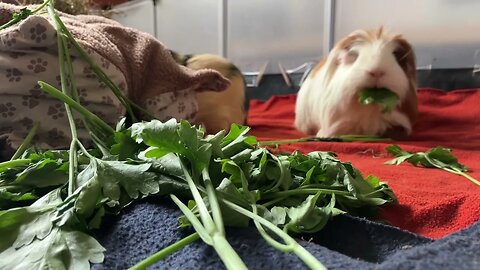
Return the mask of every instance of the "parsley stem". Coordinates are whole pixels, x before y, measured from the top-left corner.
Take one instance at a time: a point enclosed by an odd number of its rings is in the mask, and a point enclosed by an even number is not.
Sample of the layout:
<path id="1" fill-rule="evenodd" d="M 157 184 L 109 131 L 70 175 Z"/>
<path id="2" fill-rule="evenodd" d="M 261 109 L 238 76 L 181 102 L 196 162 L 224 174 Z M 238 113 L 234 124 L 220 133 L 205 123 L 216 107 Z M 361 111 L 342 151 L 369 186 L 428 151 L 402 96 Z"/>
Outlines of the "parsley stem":
<path id="1" fill-rule="evenodd" d="M 227 269 L 231 270 L 235 269 L 236 270 L 246 270 L 248 269 L 242 260 L 226 239 L 225 236 L 218 232 L 217 232 L 212 235 L 213 245 L 214 248 Z"/>
<path id="2" fill-rule="evenodd" d="M 244 263 L 235 251 L 230 245 L 226 239 L 224 235 L 217 231 L 210 232 L 206 230 L 200 221 L 192 211 L 175 196 L 171 194 L 170 196 L 180 209 L 187 218 L 199 235 L 199 236 L 206 244 L 211 246 L 214 248 L 227 269 L 238 269 L 240 270 L 247 269 Z M 196 200 L 197 206 L 199 204 Z"/>
<path id="3" fill-rule="evenodd" d="M 119 87 L 108 77 L 105 73 L 89 56 L 77 42 L 71 34 L 58 16 L 57 15 L 54 19 L 61 29 L 63 33 L 68 39 L 75 48 L 80 55 L 82 59 L 88 63 L 92 70 L 102 82 L 103 82 L 109 87 L 126 109 L 127 113 L 131 116 L 132 121 L 136 122 L 136 117 L 132 109 L 132 106 L 146 116 L 153 119 L 155 118 L 146 110 L 142 107 L 138 105 L 123 94 Z"/>
<path id="4" fill-rule="evenodd" d="M 325 138 L 317 137 L 304 137 L 306 138 L 292 139 L 277 140 L 269 141 L 260 141 L 257 143 L 261 146 L 273 146 L 283 144 L 290 144 L 306 142 L 341 142 L 343 141 L 339 138 L 335 137 L 323 137 Z"/>
<path id="5" fill-rule="evenodd" d="M 48 4 L 53 1 L 51 0 L 45 0 L 44 2 L 33 11 L 32 10 L 32 14 L 34 14 L 41 10 L 42 9 Z M 52 4 L 54 4 L 53 2 Z"/>
<path id="6" fill-rule="evenodd" d="M 106 137 L 113 136 L 114 132 L 114 129 L 97 116 L 89 111 L 84 107 L 78 103 L 68 96 L 64 94 L 60 91 L 51 85 L 43 81 L 39 81 L 39 86 L 40 84 L 41 89 L 47 92 L 54 97 L 59 99 L 64 102 L 70 105 L 74 109 L 94 123 L 103 132 Z"/>
<path id="7" fill-rule="evenodd" d="M 173 201 L 180 209 L 185 216 L 204 242 L 208 245 L 212 246 L 213 244 L 211 237 L 201 222 L 193 212 L 182 202 L 174 195 L 170 193 L 170 196 Z"/>
<path id="8" fill-rule="evenodd" d="M 199 212 L 200 218 L 202 221 L 203 225 L 209 234 L 212 234 L 216 229 L 215 223 L 210 215 L 206 205 L 204 202 L 202 197 L 199 191 L 196 187 L 195 183 L 182 160 L 180 164 L 188 184 L 193 197 L 197 205 Z"/>
<path id="9" fill-rule="evenodd" d="M 373 195 L 377 193 L 382 193 L 384 192 L 386 188 L 384 187 L 379 188 L 381 189 L 375 189 L 374 191 L 367 193 L 366 193 L 362 195 L 366 198 Z"/>
<path id="10" fill-rule="evenodd" d="M 190 222 L 204 242 L 214 248 L 227 269 L 247 269 L 242 260 L 228 242 L 225 236 L 224 227 L 219 205 L 218 206 L 217 196 L 210 179 L 207 169 L 202 170 L 202 176 L 205 182 L 207 198 L 209 202 L 213 217 L 213 219 L 193 179 L 185 166 L 184 162 L 180 158 L 180 164 L 197 207 L 202 222 L 200 222 L 196 215 L 177 198 L 173 194 L 171 197 Z"/>
<path id="11" fill-rule="evenodd" d="M 296 189 L 283 191 L 266 193 L 261 196 L 262 201 L 263 200 L 270 199 L 280 197 L 284 197 L 297 195 L 314 194 L 321 192 L 327 194 L 346 195 L 350 195 L 350 192 L 346 191 L 334 190 L 329 189 L 311 188 L 307 188 L 305 189 Z"/>
<path id="12" fill-rule="evenodd" d="M 76 138 L 75 142 L 79 147 L 81 151 L 82 151 L 84 155 L 88 157 L 90 160 L 97 159 L 97 158 L 90 154 L 80 141 L 77 139 Z"/>
<path id="13" fill-rule="evenodd" d="M 199 234 L 196 232 L 191 234 L 184 238 L 166 247 L 145 259 L 136 264 L 129 269 L 132 270 L 143 270 L 161 260 L 162 260 L 170 255 L 183 248 L 189 244 L 196 241 L 200 238 Z"/>
<path id="14" fill-rule="evenodd" d="M 102 69 L 98 67 L 83 49 L 76 41 L 63 23 L 57 15 L 54 20 L 58 25 L 62 32 L 69 40 L 73 46 L 77 51 L 80 55 L 82 59 L 88 63 L 92 70 L 97 76 L 103 82 L 112 90 L 119 100 L 124 106 L 134 122 L 136 119 L 128 101 L 116 84 L 112 82 L 110 78 L 104 73 Z"/>
<path id="15" fill-rule="evenodd" d="M 215 190 L 211 181 L 207 167 L 202 170 L 202 174 L 207 194 L 207 196 L 210 206 L 212 214 L 213 219 L 217 229 L 222 235 L 225 235 L 224 223 L 223 222 L 222 215 L 216 194 Z"/>
<path id="16" fill-rule="evenodd" d="M 18 166 L 22 166 L 27 165 L 33 161 L 30 159 L 15 159 L 13 160 L 2 162 L 0 164 L 0 172 L 1 172 L 7 169 Z"/>
<path id="17" fill-rule="evenodd" d="M 353 142 L 357 141 L 364 142 L 378 142 L 391 141 L 391 139 L 374 136 L 354 135 L 340 135 L 342 136 L 330 137 L 307 137 L 296 139 L 272 140 L 274 141 L 259 141 L 257 145 L 266 146 L 273 146 L 283 144 L 290 144 L 306 142 Z"/>
<path id="18" fill-rule="evenodd" d="M 72 92 L 76 92 L 75 86 L 71 84 L 74 80 L 72 72 L 72 65 L 69 53 L 68 54 L 65 37 L 61 34 L 61 30 L 55 20 L 52 21 L 57 33 L 57 42 L 59 61 L 59 69 L 62 93 L 67 96 L 70 96 Z M 64 102 L 64 104 L 71 132 L 71 141 L 69 151 L 69 170 L 68 191 L 68 195 L 72 195 L 75 189 L 74 182 L 78 166 L 78 161 L 76 153 L 77 152 L 76 143 L 78 137 L 75 123 L 70 105 Z M 48 9 L 51 18 L 53 19 L 56 15 L 53 5 L 53 2 L 49 2 Z M 66 89 L 69 87 L 74 89 Z M 70 85 L 67 84 L 69 80 Z"/>
<path id="19" fill-rule="evenodd" d="M 78 164 L 77 151 L 76 144 L 76 140 L 72 139 L 70 144 L 69 153 L 69 174 L 68 187 L 67 192 L 68 190 L 68 195 L 72 195 L 76 189 L 74 185 L 75 180 L 77 175 Z"/>
<path id="20" fill-rule="evenodd" d="M 260 224 L 266 227 L 271 231 L 283 239 L 287 245 L 283 245 L 277 242 L 270 237 L 264 238 L 270 244 L 274 243 L 268 240 L 272 240 L 276 242 L 273 246 L 285 252 L 292 252 L 296 254 L 310 269 L 326 269 L 326 267 L 319 261 L 309 252 L 299 244 L 292 237 L 272 223 L 255 213 L 245 209 L 226 200 L 222 201 L 229 207 L 235 211 L 246 216 L 250 218 L 255 222 L 258 229 L 261 227 Z M 252 205 L 255 212 L 256 206 Z M 263 237 L 261 230 L 259 230 Z"/>
<path id="21" fill-rule="evenodd" d="M 19 12 L 14 13 L 11 20 L 0 26 L 0 30 L 6 29 L 7 28 L 19 22 L 36 13 L 45 7 L 51 0 L 46 0 L 39 6 L 34 10 L 32 11 L 26 8 L 22 8 Z"/>
<path id="22" fill-rule="evenodd" d="M 274 199 L 262 204 L 262 206 L 266 207 L 267 208 L 271 206 L 272 205 L 276 205 L 281 201 L 286 199 L 288 197 L 286 196 L 282 196 L 284 197 L 276 198 Z"/>
<path id="23" fill-rule="evenodd" d="M 40 125 L 40 122 L 35 122 L 35 123 L 27 135 L 22 143 L 19 147 L 14 154 L 11 159 L 12 160 L 19 158 L 25 151 L 29 146 L 38 129 Z"/>
<path id="24" fill-rule="evenodd" d="M 462 176 L 466 178 L 477 185 L 480 186 L 480 181 L 479 181 L 466 173 L 453 169 L 445 168 L 441 168 L 443 169 L 448 172 L 449 172 Z"/>

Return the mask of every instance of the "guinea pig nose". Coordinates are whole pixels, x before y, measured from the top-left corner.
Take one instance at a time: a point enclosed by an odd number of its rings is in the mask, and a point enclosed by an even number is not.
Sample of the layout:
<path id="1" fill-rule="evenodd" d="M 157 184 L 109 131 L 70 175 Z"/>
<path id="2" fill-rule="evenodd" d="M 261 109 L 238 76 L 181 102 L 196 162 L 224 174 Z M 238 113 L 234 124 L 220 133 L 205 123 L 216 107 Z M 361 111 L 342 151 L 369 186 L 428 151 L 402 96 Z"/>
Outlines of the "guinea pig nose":
<path id="1" fill-rule="evenodd" d="M 385 72 L 383 70 L 375 69 L 376 70 L 371 70 L 367 71 L 370 76 L 374 78 L 379 78 L 385 75 Z"/>

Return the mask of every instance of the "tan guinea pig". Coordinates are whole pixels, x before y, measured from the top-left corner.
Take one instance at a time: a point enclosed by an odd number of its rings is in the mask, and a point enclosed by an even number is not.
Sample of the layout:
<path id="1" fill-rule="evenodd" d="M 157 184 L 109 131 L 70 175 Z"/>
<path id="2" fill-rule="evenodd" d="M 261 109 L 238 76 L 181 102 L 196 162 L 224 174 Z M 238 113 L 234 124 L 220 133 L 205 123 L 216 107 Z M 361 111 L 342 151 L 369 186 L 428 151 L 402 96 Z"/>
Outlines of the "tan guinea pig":
<path id="1" fill-rule="evenodd" d="M 295 125 L 297 129 L 307 134 L 322 137 L 328 137 L 349 134 L 386 136 L 396 139 L 406 138 L 411 132 L 418 113 L 416 89 L 416 68 L 414 52 L 411 45 L 400 35 L 386 33 L 382 28 L 370 31 L 362 30 L 355 31 L 337 43 L 325 59 L 316 66 L 301 87 L 298 93 L 295 111 Z M 359 91 L 367 88 L 388 88 L 399 96 L 398 106 L 388 113 L 382 113 L 380 107 L 375 105 L 363 105 L 359 103 L 357 95 Z"/>
<path id="2" fill-rule="evenodd" d="M 223 129 L 228 131 L 232 123 L 240 124 L 241 125 L 245 123 L 246 113 L 244 106 L 245 100 L 245 82 L 241 71 L 233 64 L 226 59 L 218 55 L 210 54 L 186 55 L 182 56 L 175 52 L 171 51 L 172 55 L 178 63 L 194 70 L 205 69 L 214 69 L 230 80 L 230 86 L 224 91 L 219 92 L 207 91 L 201 91 L 197 92 L 198 111 L 195 122 L 204 126 L 208 134 L 213 134 Z"/>

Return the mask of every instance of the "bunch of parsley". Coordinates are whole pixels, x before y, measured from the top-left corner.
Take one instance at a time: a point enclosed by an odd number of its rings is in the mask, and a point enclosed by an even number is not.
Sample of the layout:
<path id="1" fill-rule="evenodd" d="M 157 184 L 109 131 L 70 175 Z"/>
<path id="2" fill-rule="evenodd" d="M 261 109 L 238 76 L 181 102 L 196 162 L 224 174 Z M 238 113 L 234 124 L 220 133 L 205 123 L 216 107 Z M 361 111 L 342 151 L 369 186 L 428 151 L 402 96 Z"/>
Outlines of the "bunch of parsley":
<path id="1" fill-rule="evenodd" d="M 248 134 L 248 128 L 234 125 L 228 135 L 223 132 L 205 137 L 202 131 L 185 121 L 177 122 L 173 120 L 162 122 L 154 120 L 149 122 L 136 123 L 127 129 L 120 124 L 106 155 L 99 152 L 82 148 L 75 154 L 78 164 L 73 183 L 69 183 L 69 151 L 43 151 L 27 150 L 20 158 L 3 164 L 0 173 L 2 195 L 10 195 L 0 197 L 0 234 L 9 236 L 0 245 L 0 262 L 5 266 L 33 268 L 58 263 L 67 267 L 71 264 L 88 265 L 88 261 L 101 263 L 103 248 L 87 233 L 93 229 L 99 228 L 103 217 L 107 214 L 114 214 L 134 200 L 153 195 L 170 195 L 184 213 L 181 224 L 193 226 L 202 240 L 214 247 L 228 268 L 239 267 L 241 261 L 226 241 L 224 226 L 247 226 L 252 222 L 270 243 L 282 250 L 297 253 L 312 269 L 319 265 L 312 256 L 285 233 L 315 232 L 321 229 L 332 216 L 345 212 L 362 213 L 396 199 L 387 185 L 372 177 L 364 179 L 360 172 L 347 163 L 341 163 L 332 153 L 316 152 L 305 155 L 297 152 L 290 155 L 274 155 L 267 149 L 257 147 L 256 139 Z M 193 200 L 187 206 L 174 195 L 183 195 L 188 192 Z M 286 244 L 278 243 L 266 232 L 266 228 L 284 240 Z M 73 260 L 65 260 L 60 250 L 67 253 Z M 70 185 L 74 186 L 73 193 L 67 192 Z M 20 261 L 11 258 L 26 258 Z"/>

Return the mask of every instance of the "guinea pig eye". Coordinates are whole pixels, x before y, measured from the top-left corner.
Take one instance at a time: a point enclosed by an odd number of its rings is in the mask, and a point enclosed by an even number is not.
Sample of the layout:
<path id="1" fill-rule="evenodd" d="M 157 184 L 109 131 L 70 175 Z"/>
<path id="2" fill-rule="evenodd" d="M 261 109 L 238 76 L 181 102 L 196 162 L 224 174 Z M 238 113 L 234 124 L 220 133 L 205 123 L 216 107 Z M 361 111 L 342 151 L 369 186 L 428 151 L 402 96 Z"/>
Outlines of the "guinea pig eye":
<path id="1" fill-rule="evenodd" d="M 407 53 L 404 50 L 399 49 L 395 50 L 392 54 L 393 54 L 395 58 L 398 63 L 402 63 L 405 59 L 407 57 Z"/>
<path id="2" fill-rule="evenodd" d="M 347 52 L 345 56 L 345 60 L 344 58 L 346 64 L 351 64 L 356 61 L 356 58 L 357 60 L 359 54 L 357 53 L 359 52 L 351 50 Z"/>

